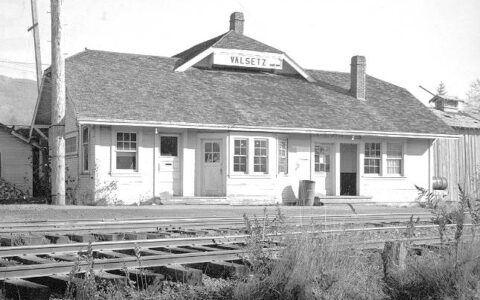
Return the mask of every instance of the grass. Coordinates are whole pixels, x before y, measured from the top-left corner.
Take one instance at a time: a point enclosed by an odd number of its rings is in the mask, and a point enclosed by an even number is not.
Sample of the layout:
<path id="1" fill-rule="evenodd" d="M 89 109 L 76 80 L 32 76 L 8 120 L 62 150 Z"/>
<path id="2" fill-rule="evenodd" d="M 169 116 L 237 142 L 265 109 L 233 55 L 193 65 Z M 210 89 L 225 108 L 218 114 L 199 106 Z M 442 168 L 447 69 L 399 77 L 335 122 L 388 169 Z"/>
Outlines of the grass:
<path id="1" fill-rule="evenodd" d="M 434 214 L 435 221 L 439 228 L 439 236 L 440 246 L 409 251 L 405 259 L 405 265 L 389 265 L 389 269 L 385 271 L 381 250 L 362 250 L 354 249 L 349 245 L 362 242 L 366 237 L 361 231 L 356 234 L 312 234 L 313 224 L 307 225 L 299 231 L 303 234 L 289 235 L 279 235 L 287 230 L 284 216 L 279 208 L 272 214 L 272 210 L 264 210 L 261 218 L 244 216 L 245 224 L 249 234 L 244 260 L 249 269 L 247 273 L 231 279 L 215 279 L 204 276 L 202 285 L 193 286 L 177 282 L 164 281 L 146 282 L 146 277 L 140 275 L 133 281 L 126 279 L 115 282 L 107 282 L 98 279 L 94 271 L 95 267 L 94 254 L 91 246 L 78 256 L 78 262 L 70 274 L 69 287 L 61 299 L 237 299 L 241 300 L 256 299 L 454 299 L 480 299 L 480 244 L 477 240 L 463 236 L 465 218 L 459 212 L 464 210 L 479 213 L 478 207 L 463 195 L 463 202 L 448 210 L 441 202 L 431 201 L 428 207 Z M 403 233 L 398 231 L 398 238 L 415 236 L 417 220 L 412 216 Z M 451 222 L 457 223 L 455 231 L 450 233 L 444 230 L 444 225 Z M 136 246 L 135 251 L 139 268 L 143 267 L 140 249 Z M 446 235 L 454 235 L 451 243 L 447 242 Z M 87 265 L 86 269 L 80 270 L 80 265 Z M 124 267 L 124 272 L 128 274 L 128 270 Z"/>

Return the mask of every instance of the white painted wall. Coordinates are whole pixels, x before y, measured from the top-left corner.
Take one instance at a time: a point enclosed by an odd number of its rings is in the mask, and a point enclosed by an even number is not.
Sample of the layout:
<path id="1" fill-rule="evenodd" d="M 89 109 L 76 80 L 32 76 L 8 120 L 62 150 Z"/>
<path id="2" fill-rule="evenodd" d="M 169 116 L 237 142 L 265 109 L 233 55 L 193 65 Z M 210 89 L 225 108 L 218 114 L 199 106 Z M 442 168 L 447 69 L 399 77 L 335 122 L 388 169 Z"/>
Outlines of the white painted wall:
<path id="1" fill-rule="evenodd" d="M 9 182 L 16 185 L 22 191 L 31 195 L 33 186 L 32 167 L 32 149 L 30 145 L 13 136 L 4 130 L 0 129 L 0 144 L 1 162 L 0 160 L 1 167 L 0 176 Z"/>
<path id="2" fill-rule="evenodd" d="M 375 201 L 412 201 L 416 195 L 415 184 L 428 187 L 429 181 L 429 164 L 428 149 L 430 144 L 429 140 L 413 139 L 373 139 L 336 136 L 314 136 L 298 134 L 280 135 L 288 138 L 288 174 L 278 174 L 278 160 L 277 134 L 245 132 L 215 132 L 181 129 L 157 128 L 157 135 L 154 128 L 107 126 L 92 126 L 92 144 L 94 144 L 91 156 L 96 165 L 94 174 L 83 175 L 93 189 L 98 191 L 112 182 L 116 182 L 117 186 L 116 190 L 108 192 L 110 197 L 127 203 L 135 203 L 151 199 L 155 196 L 164 199 L 171 196 L 166 194 L 166 188 L 159 178 L 159 169 L 161 161 L 159 155 L 159 135 L 164 134 L 173 134 L 179 136 L 179 178 L 180 194 L 187 197 L 202 196 L 202 164 L 203 160 L 202 149 L 202 139 L 221 139 L 223 153 L 224 195 L 232 201 L 248 203 L 283 203 L 297 200 L 299 180 L 315 180 L 317 193 L 325 195 L 339 195 L 340 143 L 357 144 L 358 156 L 357 165 L 360 195 L 373 197 Z M 380 142 L 384 148 L 388 141 L 404 141 L 404 176 L 371 176 L 363 174 L 363 154 L 365 142 Z M 246 138 L 249 142 L 249 151 L 248 170 L 253 171 L 253 143 L 255 138 L 268 139 L 268 174 L 253 173 L 241 174 L 233 172 L 233 142 L 235 138 Z M 136 132 L 138 141 L 138 170 L 134 171 L 115 170 L 115 139 L 117 131 Z M 317 143 L 331 144 L 331 168 L 328 176 L 314 172 L 314 158 L 313 147 Z M 347 170 L 353 170 L 354 166 L 349 164 Z"/>

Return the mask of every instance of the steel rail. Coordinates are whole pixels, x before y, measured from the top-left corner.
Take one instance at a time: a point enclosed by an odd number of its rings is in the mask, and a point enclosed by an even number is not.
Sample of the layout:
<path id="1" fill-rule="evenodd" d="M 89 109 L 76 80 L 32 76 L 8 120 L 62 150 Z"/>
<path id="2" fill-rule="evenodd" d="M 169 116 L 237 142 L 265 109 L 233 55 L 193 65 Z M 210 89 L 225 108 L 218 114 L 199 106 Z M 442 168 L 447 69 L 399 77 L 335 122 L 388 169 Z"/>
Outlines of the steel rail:
<path id="1" fill-rule="evenodd" d="M 156 248 L 172 246 L 176 247 L 202 245 L 217 245 L 237 243 L 245 243 L 250 235 L 247 234 L 236 235 L 214 236 L 184 237 L 182 238 L 169 238 L 138 240 L 104 241 L 91 243 L 93 251 L 133 249 L 137 246 L 144 248 Z M 69 243 L 71 244 L 52 244 L 40 245 L 0 247 L 0 257 L 7 257 L 25 255 L 31 254 L 35 255 L 56 253 L 77 252 L 86 249 L 90 243 Z M 324 234 L 352 233 L 382 231 L 402 231 L 406 230 L 406 226 L 391 226 L 387 227 L 351 228 L 316 230 L 312 230 L 296 231 L 276 234 L 274 233 L 264 235 L 269 238 L 280 236 L 311 234 L 317 235 Z M 439 225 L 416 225 L 414 229 L 435 229 Z M 475 226 L 474 224 L 465 224 L 462 226 L 467 227 Z M 454 224 L 448 224 L 448 228 L 456 226 Z"/>
<path id="2" fill-rule="evenodd" d="M 64 220 L 66 219 L 52 220 L 41 220 L 19 221 L 0 221 L 0 227 L 3 224 L 32 223 L 59 222 L 69 223 L 76 222 L 100 222 L 98 221 L 106 222 L 129 221 L 153 221 L 158 220 L 160 221 L 165 220 L 169 221 L 184 220 L 197 220 L 214 219 L 218 220 L 231 219 L 243 219 L 243 217 L 234 217 L 212 216 L 205 216 L 201 217 L 196 217 L 192 218 L 178 217 L 154 218 L 112 218 L 90 219 L 73 219 Z M 333 218 L 340 217 L 360 217 L 383 216 L 393 216 L 391 215 L 400 216 L 402 215 L 407 216 L 422 214 L 426 214 L 431 215 L 428 211 L 421 212 L 406 212 L 384 213 L 379 213 L 337 214 L 326 214 L 318 213 L 314 215 L 313 214 L 299 215 L 292 215 L 284 214 L 285 217 L 290 218 L 320 217 L 325 217 L 325 216 Z M 252 217 L 256 214 L 247 215 L 248 217 Z M 276 215 L 273 214 L 268 216 L 271 217 Z M 256 216 L 259 218 L 264 218 L 261 216 Z"/>
<path id="3" fill-rule="evenodd" d="M 199 221 L 199 222 L 210 221 L 242 221 L 244 217 L 197 217 L 193 218 L 177 217 L 170 217 L 166 218 L 123 218 L 105 219 L 67 220 L 43 220 L 21 221 L 14 221 L 0 222 L 0 227 L 32 225 L 32 224 L 39 225 L 76 224 L 114 224 L 119 222 L 128 223 L 148 223 L 152 222 L 175 223 L 182 223 L 178 221 L 190 222 Z M 432 214 L 428 212 L 421 212 L 417 213 L 414 212 L 410 213 L 380 213 L 358 214 L 332 214 L 298 215 L 284 215 L 288 219 L 322 218 L 338 218 L 342 219 L 347 218 L 380 217 L 392 217 L 396 216 L 400 217 L 403 216 L 410 217 L 411 215 L 418 216 L 432 216 Z M 257 216 L 257 219 L 264 220 L 264 216 Z M 270 219 L 276 215 L 270 215 Z M 251 215 L 247 217 L 253 217 L 256 215 Z"/>
<path id="4" fill-rule="evenodd" d="M 83 231 L 114 230 L 141 230 L 145 231 L 152 230 L 156 230 L 162 226 L 171 227 L 179 227 L 183 226 L 196 227 L 212 227 L 241 226 L 245 225 L 244 220 L 224 220 L 220 222 L 209 222 L 207 221 L 197 222 L 193 221 L 185 221 L 173 223 L 165 220 L 158 220 L 152 221 L 144 220 L 140 222 L 127 222 L 121 221 L 105 223 L 106 222 L 100 222 L 92 224 L 71 224 L 67 223 L 47 224 L 19 224 L 7 226 L 0 226 L 0 234 L 10 233 L 39 232 L 70 232 L 79 230 Z M 388 217 L 381 216 L 377 217 L 371 217 L 368 219 L 350 217 L 346 218 L 314 217 L 299 219 L 287 219 L 286 223 L 320 222 L 321 223 L 335 225 L 348 222 L 351 223 L 366 223 L 383 222 L 388 223 L 408 221 L 411 218 L 407 216 L 392 216 Z M 431 215 L 424 215 L 421 217 L 431 217 Z M 263 219 L 256 219 L 261 222 Z"/>
<path id="5" fill-rule="evenodd" d="M 134 256 L 122 258 L 102 259 L 96 259 L 92 269 L 96 270 L 116 270 L 124 268 L 132 268 L 165 266 L 171 264 L 185 264 L 207 262 L 214 260 L 229 261 L 239 259 L 241 254 L 247 250 L 221 250 L 209 252 L 202 252 L 175 254 L 144 256 L 139 260 Z M 53 275 L 66 274 L 72 271 L 72 269 L 78 267 L 80 271 L 85 271 L 88 267 L 88 263 L 84 261 L 76 262 L 62 262 L 42 264 L 25 265 L 21 265 L 5 267 L 0 267 L 0 280 L 12 278 L 27 278 Z"/>

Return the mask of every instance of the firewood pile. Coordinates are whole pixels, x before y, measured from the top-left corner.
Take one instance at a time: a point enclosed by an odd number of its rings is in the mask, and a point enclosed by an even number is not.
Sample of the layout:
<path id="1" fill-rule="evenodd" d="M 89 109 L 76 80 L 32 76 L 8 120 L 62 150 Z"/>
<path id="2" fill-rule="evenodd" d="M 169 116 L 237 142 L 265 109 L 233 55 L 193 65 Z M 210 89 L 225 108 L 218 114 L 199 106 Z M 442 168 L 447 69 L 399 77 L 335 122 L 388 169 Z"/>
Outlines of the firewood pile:
<path id="1" fill-rule="evenodd" d="M 11 200 L 24 199 L 28 196 L 27 195 L 19 189 L 15 187 L 15 185 L 8 182 L 2 178 L 0 178 L 0 201 L 5 200 Z"/>

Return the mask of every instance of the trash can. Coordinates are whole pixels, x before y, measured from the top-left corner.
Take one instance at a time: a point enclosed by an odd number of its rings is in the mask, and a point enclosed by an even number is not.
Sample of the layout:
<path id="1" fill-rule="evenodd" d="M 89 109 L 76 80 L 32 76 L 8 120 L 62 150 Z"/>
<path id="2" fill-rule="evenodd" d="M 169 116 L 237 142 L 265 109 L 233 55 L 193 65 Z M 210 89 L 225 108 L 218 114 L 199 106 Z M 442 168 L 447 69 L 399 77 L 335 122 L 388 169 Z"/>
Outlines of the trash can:
<path id="1" fill-rule="evenodd" d="M 300 180 L 299 185 L 299 190 L 298 205 L 305 206 L 313 206 L 314 202 L 315 190 L 315 181 L 307 180 Z"/>

